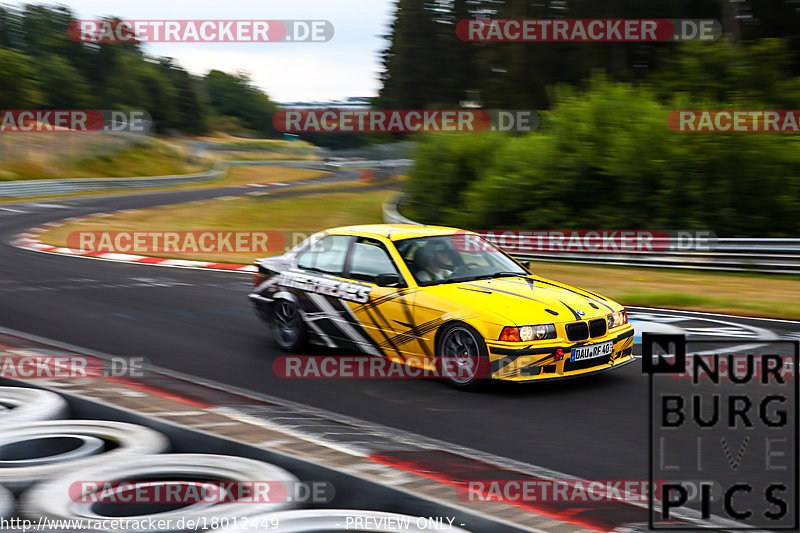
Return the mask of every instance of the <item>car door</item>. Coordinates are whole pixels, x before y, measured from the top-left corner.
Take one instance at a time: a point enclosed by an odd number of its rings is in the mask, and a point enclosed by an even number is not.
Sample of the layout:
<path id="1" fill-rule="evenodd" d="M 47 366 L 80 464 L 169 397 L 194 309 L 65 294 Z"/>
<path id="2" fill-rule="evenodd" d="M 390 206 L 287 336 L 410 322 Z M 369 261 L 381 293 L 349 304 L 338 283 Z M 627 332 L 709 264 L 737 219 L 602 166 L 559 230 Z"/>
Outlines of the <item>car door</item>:
<path id="1" fill-rule="evenodd" d="M 357 320 L 383 353 L 393 360 L 404 360 L 410 356 L 419 354 L 420 350 L 413 325 L 413 304 L 406 280 L 389 253 L 384 243 L 377 239 L 366 237 L 357 237 L 353 242 L 348 263 L 347 277 L 353 281 L 370 285 L 369 301 L 361 304 L 347 302 Z M 379 276 L 395 275 L 400 282 L 389 286 L 378 285 Z"/>
<path id="2" fill-rule="evenodd" d="M 326 235 L 298 254 L 297 266 L 308 278 L 294 285 L 294 292 L 300 296 L 300 305 L 305 322 L 314 334 L 318 336 L 326 346 L 335 347 L 365 349 L 357 342 L 358 338 L 352 334 L 348 309 L 342 302 L 341 296 L 357 295 L 357 291 L 347 292 L 349 281 L 343 276 L 350 247 L 354 239 L 352 235 Z M 362 338 L 360 340 L 367 344 L 365 351 L 370 351 L 371 343 Z"/>

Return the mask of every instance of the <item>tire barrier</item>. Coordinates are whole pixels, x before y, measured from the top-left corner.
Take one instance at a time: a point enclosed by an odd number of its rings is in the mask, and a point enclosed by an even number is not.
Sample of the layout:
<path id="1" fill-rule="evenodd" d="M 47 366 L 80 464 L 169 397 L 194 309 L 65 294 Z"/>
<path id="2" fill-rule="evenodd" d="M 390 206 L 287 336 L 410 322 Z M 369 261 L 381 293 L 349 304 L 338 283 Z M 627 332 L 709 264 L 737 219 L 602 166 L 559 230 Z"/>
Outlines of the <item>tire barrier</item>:
<path id="1" fill-rule="evenodd" d="M 235 456 L 206 454 L 165 454 L 130 457 L 78 469 L 73 468 L 57 478 L 37 484 L 23 494 L 20 504 L 22 514 L 31 519 L 47 518 L 57 520 L 91 520 L 91 524 L 109 525 L 100 529 L 110 530 L 110 523 L 124 518 L 142 525 L 142 529 L 128 529 L 132 531 L 180 531 L 195 530 L 204 524 L 214 527 L 227 522 L 233 523 L 246 517 L 294 508 L 288 498 L 280 498 L 276 501 L 250 501 L 216 495 L 195 497 L 188 503 L 165 498 L 164 494 L 179 494 L 188 485 L 218 487 L 227 482 L 252 483 L 256 480 L 287 486 L 293 485 L 299 480 L 286 470 L 265 462 Z M 152 522 L 167 521 L 171 526 L 167 529 L 147 529 Z M 148 489 L 147 496 L 136 499 L 133 493 L 140 495 L 138 488 Z M 89 487 L 81 483 L 93 480 L 94 484 Z"/>
<path id="2" fill-rule="evenodd" d="M 32 439 L 23 435 L 8 440 L 0 443 L 0 468 L 15 468 L 51 464 L 76 460 L 102 453 L 105 448 L 105 443 L 102 439 L 85 435 L 59 434 L 52 434 L 40 438 Z"/>
<path id="3" fill-rule="evenodd" d="M 250 518 L 246 526 L 239 528 L 220 528 L 216 533 L 244 533 L 248 531 L 271 531 L 277 533 L 301 533 L 320 532 L 331 533 L 357 531 L 367 533 L 417 533 L 441 530 L 453 533 L 469 533 L 468 531 L 449 524 L 447 520 L 438 521 L 436 517 L 421 517 L 373 511 L 336 509 L 305 510 L 285 511 Z"/>
<path id="4" fill-rule="evenodd" d="M 10 491 L 0 486 L 0 518 L 8 518 L 12 516 L 14 509 L 14 505 L 15 503 L 14 498 Z"/>
<path id="5" fill-rule="evenodd" d="M 0 427 L 5 427 L 9 424 L 36 421 L 57 419 L 65 417 L 68 411 L 67 403 L 60 395 L 47 391 L 38 389 L 17 387 L 0 387 L 0 404 L 4 409 L 0 410 Z"/>
<path id="6" fill-rule="evenodd" d="M 23 422 L 0 426 L 0 518 L 28 520 L 27 524 L 58 521 L 76 525 L 54 530 L 63 533 L 95 533 L 112 530 L 140 533 L 176 533 L 185 531 L 214 530 L 218 532 L 273 531 L 288 533 L 354 531 L 389 533 L 447 530 L 452 533 L 469 533 L 447 519 L 362 510 L 334 509 L 299 509 L 306 500 L 296 495 L 304 484 L 287 470 L 264 461 L 229 455 L 193 453 L 167 453 L 170 443 L 166 436 L 144 425 L 100 420 L 59 420 Z M 0 424 L 13 412 L 15 417 L 24 418 L 39 409 L 53 416 L 66 414 L 66 403 L 59 395 L 36 389 L 0 387 Z M 30 527 L 11 527 L 9 531 L 30 531 Z"/>
<path id="7" fill-rule="evenodd" d="M 32 484 L 99 461 L 119 461 L 128 457 L 160 453 L 168 450 L 169 442 L 165 436 L 147 427 L 125 423 L 97 420 L 69 420 L 36 422 L 16 427 L 0 430 L 0 458 L 6 462 L 6 468 L 0 467 L 0 484 L 15 492 L 21 491 Z"/>

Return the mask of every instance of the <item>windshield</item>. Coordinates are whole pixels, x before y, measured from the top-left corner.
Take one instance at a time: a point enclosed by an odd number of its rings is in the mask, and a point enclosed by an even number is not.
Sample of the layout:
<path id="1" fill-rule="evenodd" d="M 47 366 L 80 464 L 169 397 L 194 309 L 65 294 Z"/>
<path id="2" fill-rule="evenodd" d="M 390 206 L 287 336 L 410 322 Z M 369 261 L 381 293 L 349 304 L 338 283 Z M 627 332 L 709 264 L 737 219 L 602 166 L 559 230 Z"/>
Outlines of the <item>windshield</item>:
<path id="1" fill-rule="evenodd" d="M 416 238 L 397 241 L 395 245 L 418 284 L 428 285 L 497 277 L 503 277 L 529 274 L 520 265 L 492 244 L 479 236 L 470 234 L 468 240 L 464 234 Z"/>

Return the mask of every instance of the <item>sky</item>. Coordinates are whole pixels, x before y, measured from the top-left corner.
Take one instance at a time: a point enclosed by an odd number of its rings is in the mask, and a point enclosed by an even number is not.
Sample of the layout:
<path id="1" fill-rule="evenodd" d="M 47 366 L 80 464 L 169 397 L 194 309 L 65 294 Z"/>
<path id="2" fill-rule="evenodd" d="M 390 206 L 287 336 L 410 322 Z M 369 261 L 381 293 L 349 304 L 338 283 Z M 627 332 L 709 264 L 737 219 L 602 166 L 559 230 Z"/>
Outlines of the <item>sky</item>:
<path id="1" fill-rule="evenodd" d="M 322 19 L 332 22 L 335 33 L 333 39 L 325 43 L 146 43 L 143 48 L 148 55 L 173 57 L 182 67 L 192 73 L 202 75 L 213 69 L 229 72 L 247 71 L 254 84 L 278 102 L 340 99 L 351 96 L 375 96 L 379 88 L 380 53 L 388 43 L 382 36 L 387 34 L 394 8 L 393 0 L 81 0 L 67 1 L 31 0 L 27 2 L 0 0 L 3 4 L 18 5 L 29 3 L 64 5 L 70 8 L 79 19 L 97 19 L 112 15 L 124 20 L 225 19 L 257 20 Z"/>

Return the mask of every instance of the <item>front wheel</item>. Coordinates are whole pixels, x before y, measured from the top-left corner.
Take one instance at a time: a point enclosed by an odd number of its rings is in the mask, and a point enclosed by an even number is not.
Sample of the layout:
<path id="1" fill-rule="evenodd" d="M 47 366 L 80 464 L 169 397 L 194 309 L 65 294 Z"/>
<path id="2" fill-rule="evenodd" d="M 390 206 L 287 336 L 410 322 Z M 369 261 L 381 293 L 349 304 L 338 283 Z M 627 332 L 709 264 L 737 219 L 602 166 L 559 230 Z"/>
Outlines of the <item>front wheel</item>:
<path id="1" fill-rule="evenodd" d="M 469 325 L 462 323 L 453 323 L 445 326 L 438 336 L 436 359 L 438 373 L 452 386 L 459 389 L 472 391 L 480 389 L 487 384 L 491 367 L 486 344 L 479 332 Z"/>
<path id="2" fill-rule="evenodd" d="M 277 345 L 284 350 L 289 351 L 297 351 L 305 345 L 306 341 L 306 329 L 298 307 L 295 302 L 283 299 L 279 299 L 274 302 L 271 316 L 271 327 L 273 338 Z"/>

